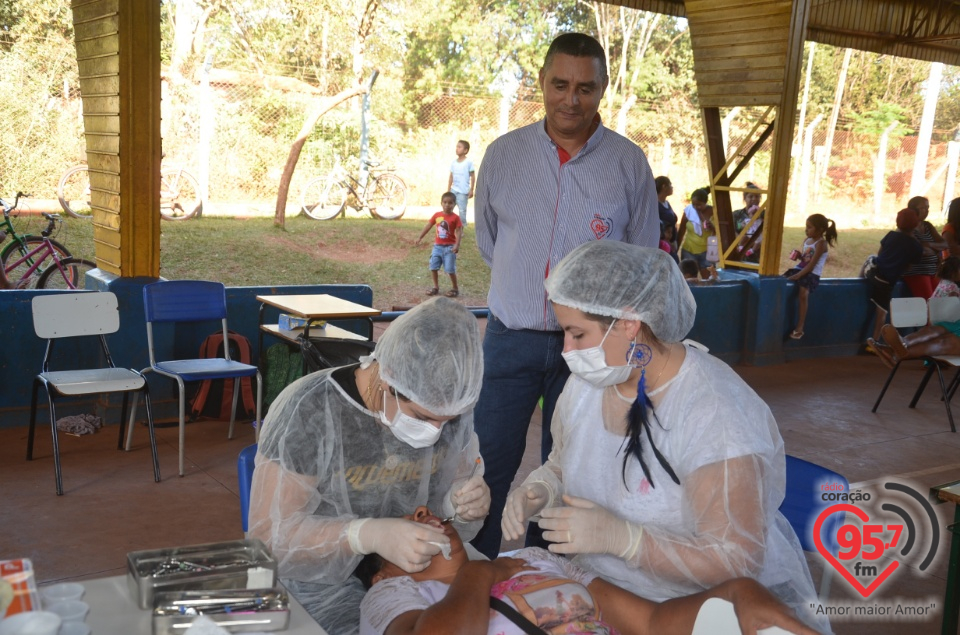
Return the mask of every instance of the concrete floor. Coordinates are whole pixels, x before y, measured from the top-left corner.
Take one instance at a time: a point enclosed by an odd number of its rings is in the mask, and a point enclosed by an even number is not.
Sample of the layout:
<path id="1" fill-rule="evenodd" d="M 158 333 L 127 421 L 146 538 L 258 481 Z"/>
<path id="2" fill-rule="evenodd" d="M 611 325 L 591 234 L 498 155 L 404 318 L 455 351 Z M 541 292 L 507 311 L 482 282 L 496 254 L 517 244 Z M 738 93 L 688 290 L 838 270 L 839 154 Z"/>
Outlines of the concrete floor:
<path id="1" fill-rule="evenodd" d="M 226 423 L 201 421 L 187 426 L 187 464 L 185 477 L 177 477 L 177 428 L 158 429 L 157 433 L 163 481 L 154 484 L 145 428 L 138 427 L 132 452 L 117 451 L 115 424 L 89 437 L 60 436 L 65 496 L 56 497 L 49 427 L 42 418 L 33 462 L 24 461 L 27 428 L 0 429 L 0 558 L 30 557 L 42 583 L 123 574 L 127 551 L 242 538 L 235 462 L 241 449 L 254 442 L 253 430 L 243 425 L 234 440 L 226 440 Z M 806 360 L 773 367 L 739 367 L 735 368 L 768 403 L 778 420 L 788 453 L 821 464 L 846 476 L 855 488 L 866 488 L 896 476 L 909 479 L 919 489 L 960 479 L 960 435 L 951 433 L 933 385 L 914 411 L 905 407 L 920 377 L 919 365 L 902 370 L 877 414 L 869 412 L 887 372 L 875 357 Z M 949 547 L 948 533 L 941 528 L 952 522 L 953 505 L 936 505 L 941 534 L 937 555 L 928 571 L 920 572 L 915 561 L 897 571 L 867 601 L 855 593 L 848 583 L 835 574 L 827 606 L 861 606 L 895 602 L 936 604 L 929 617 L 916 621 L 833 619 L 835 633 L 939 633 Z M 535 466 L 541 421 L 532 421 L 526 457 L 519 479 Z M 807 554 L 816 583 L 823 569 L 820 554 Z M 504 544 L 505 551 L 517 545 Z"/>

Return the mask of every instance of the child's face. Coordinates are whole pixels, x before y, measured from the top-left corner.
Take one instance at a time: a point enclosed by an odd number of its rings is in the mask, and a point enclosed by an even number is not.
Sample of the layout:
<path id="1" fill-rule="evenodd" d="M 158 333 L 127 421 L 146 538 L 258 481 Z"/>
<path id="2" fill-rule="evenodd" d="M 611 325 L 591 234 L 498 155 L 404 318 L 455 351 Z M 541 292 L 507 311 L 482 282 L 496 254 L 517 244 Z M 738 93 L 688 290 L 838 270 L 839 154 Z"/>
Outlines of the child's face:
<path id="1" fill-rule="evenodd" d="M 759 205 L 760 199 L 760 194 L 755 192 L 746 192 L 744 198 L 745 204 L 747 208 Z"/>
<path id="2" fill-rule="evenodd" d="M 706 201 L 703 201 L 695 199 L 691 199 L 691 204 L 694 209 L 702 216 L 709 211 Z"/>
<path id="3" fill-rule="evenodd" d="M 458 157 L 463 157 L 469 152 L 465 145 L 461 143 L 457 143 L 456 149 L 456 153 Z"/>
<path id="4" fill-rule="evenodd" d="M 443 197 L 441 200 L 441 204 L 442 210 L 446 213 L 452 213 L 456 205 L 456 199 L 453 197 Z"/>
<path id="5" fill-rule="evenodd" d="M 805 235 L 809 238 L 814 238 L 818 236 L 819 232 L 813 224 L 808 221 L 806 224 Z"/>
<path id="6" fill-rule="evenodd" d="M 674 236 L 673 226 L 666 226 L 663 228 L 662 235 L 663 239 L 667 241 L 672 241 Z"/>

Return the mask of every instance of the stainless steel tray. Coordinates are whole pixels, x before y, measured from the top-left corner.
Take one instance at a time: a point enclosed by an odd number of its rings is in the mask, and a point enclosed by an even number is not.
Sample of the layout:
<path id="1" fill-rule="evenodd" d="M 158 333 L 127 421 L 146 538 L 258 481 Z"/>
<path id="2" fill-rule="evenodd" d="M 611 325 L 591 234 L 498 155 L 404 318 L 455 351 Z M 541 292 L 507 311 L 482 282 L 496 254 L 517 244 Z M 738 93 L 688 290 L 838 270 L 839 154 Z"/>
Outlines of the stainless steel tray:
<path id="1" fill-rule="evenodd" d="M 276 561 L 262 542 L 256 539 L 250 539 L 172 548 L 131 552 L 127 554 L 128 568 L 128 586 L 141 609 L 153 609 L 155 593 L 168 591 L 251 589 L 271 588 L 277 585 Z"/>
<path id="2" fill-rule="evenodd" d="M 200 615 L 206 616 L 230 632 L 269 631 L 283 630 L 288 627 L 290 614 L 287 593 L 280 588 L 216 591 L 159 592 L 155 596 L 155 607 L 153 611 L 152 622 L 154 635 L 174 635 L 184 633 Z"/>

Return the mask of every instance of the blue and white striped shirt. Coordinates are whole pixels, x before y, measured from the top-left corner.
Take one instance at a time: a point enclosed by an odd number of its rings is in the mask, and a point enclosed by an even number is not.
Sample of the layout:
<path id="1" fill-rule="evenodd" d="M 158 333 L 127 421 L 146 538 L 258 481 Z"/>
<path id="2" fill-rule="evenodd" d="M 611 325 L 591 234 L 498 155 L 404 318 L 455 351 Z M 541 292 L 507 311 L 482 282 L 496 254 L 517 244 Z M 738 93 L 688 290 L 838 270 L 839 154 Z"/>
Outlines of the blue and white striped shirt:
<path id="1" fill-rule="evenodd" d="M 600 125 L 577 155 L 561 166 L 556 145 L 546 132 L 544 119 L 501 136 L 487 148 L 479 171 L 475 197 L 476 237 L 480 253 L 492 270 L 488 307 L 509 329 L 560 330 L 542 284 L 552 268 L 576 246 L 593 239 L 612 239 L 655 248 L 659 241 L 658 201 L 652 173 L 643 151 L 635 143 Z"/>

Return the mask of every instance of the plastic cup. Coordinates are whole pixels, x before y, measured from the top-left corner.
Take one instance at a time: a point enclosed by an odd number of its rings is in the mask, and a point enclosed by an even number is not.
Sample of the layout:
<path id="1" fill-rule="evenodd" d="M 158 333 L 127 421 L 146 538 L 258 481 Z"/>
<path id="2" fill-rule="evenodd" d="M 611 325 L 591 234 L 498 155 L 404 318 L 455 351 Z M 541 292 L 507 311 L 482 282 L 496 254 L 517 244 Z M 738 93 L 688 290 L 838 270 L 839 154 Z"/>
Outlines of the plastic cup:
<path id="1" fill-rule="evenodd" d="M 57 635 L 62 622 L 61 617 L 55 613 L 48 611 L 30 611 L 15 614 L 4 619 L 0 623 L 0 635 Z"/>
<path id="2" fill-rule="evenodd" d="M 86 623 L 75 621 L 70 622 L 64 622 L 59 629 L 58 635 L 91 635 L 91 628 Z"/>
<path id="3" fill-rule="evenodd" d="M 69 600 L 71 601 L 58 602 L 48 607 L 48 610 L 55 613 L 60 616 L 63 622 L 69 622 L 73 621 L 82 622 L 84 621 L 89 610 L 89 604 L 78 600 Z"/>
<path id="4" fill-rule="evenodd" d="M 67 583 L 59 583 L 41 588 L 41 594 L 43 598 L 45 606 L 54 604 L 60 602 L 75 600 L 82 600 L 85 590 L 83 584 L 69 582 Z"/>

